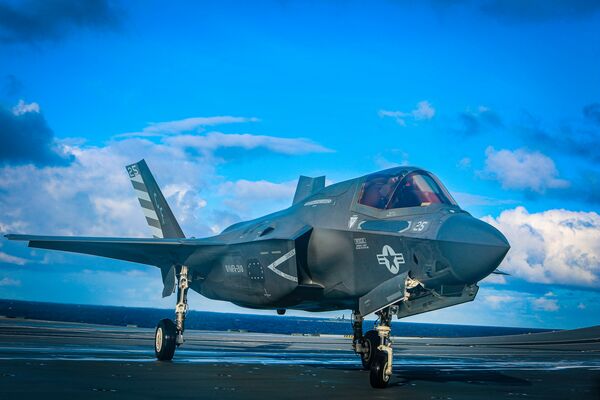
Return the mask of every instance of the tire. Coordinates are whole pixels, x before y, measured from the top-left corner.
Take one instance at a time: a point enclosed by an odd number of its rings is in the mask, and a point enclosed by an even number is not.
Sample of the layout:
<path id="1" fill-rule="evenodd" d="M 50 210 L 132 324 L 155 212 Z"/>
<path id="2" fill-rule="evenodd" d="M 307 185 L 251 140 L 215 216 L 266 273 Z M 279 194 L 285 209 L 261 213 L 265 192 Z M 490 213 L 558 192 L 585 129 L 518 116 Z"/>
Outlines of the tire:
<path id="1" fill-rule="evenodd" d="M 369 330 L 364 336 L 364 345 L 367 350 L 367 353 L 361 353 L 361 359 L 362 365 L 364 370 L 370 370 L 374 356 L 378 352 L 377 348 L 380 344 L 380 338 L 378 334 L 375 330 Z"/>
<path id="2" fill-rule="evenodd" d="M 373 388 L 385 388 L 389 384 L 390 376 L 386 375 L 385 371 L 387 367 L 387 353 L 378 350 L 373 360 L 370 371 L 370 383 Z"/>
<path id="3" fill-rule="evenodd" d="M 175 351 L 177 330 L 173 321 L 169 319 L 162 319 L 157 325 L 155 333 L 155 356 L 160 361 L 167 361 L 172 360 Z"/>

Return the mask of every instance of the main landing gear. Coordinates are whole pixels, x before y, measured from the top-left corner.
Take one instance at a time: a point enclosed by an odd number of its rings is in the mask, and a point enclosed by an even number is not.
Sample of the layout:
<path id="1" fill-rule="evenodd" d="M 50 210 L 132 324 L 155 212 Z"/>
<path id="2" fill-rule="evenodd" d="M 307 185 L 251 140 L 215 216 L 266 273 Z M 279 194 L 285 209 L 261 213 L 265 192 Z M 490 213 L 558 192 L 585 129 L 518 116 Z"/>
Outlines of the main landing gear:
<path id="1" fill-rule="evenodd" d="M 161 361 L 167 361 L 172 359 L 176 348 L 184 343 L 183 335 L 185 319 L 188 308 L 187 301 L 188 279 L 188 267 L 182 265 L 178 277 L 178 284 L 177 297 L 178 301 L 176 307 L 176 323 L 169 319 L 164 319 L 159 322 L 156 328 L 155 335 L 155 354 L 157 359 Z"/>
<path id="2" fill-rule="evenodd" d="M 356 312 L 353 313 L 353 348 L 356 354 L 360 354 L 363 368 L 370 371 L 370 382 L 372 387 L 377 388 L 385 388 L 389 382 L 392 372 L 393 356 L 390 337 L 391 327 L 391 321 L 395 310 L 391 306 L 377 312 L 379 319 L 375 329 L 369 331 L 363 335 L 362 330 L 363 316 Z"/>

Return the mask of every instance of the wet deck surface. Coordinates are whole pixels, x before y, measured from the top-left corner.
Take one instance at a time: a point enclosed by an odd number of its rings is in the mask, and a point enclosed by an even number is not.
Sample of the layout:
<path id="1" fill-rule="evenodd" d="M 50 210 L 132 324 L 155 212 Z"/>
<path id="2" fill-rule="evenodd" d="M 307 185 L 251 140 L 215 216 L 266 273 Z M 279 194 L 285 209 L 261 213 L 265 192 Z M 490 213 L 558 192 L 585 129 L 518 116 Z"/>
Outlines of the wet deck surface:
<path id="1" fill-rule="evenodd" d="M 6 319 L 0 319 L 0 399 L 52 398 L 210 398 L 288 398 L 463 399 L 600 399 L 600 329 L 497 338 L 439 339 L 394 338 L 394 374 L 390 387 L 384 390 L 372 389 L 368 382 L 368 372 L 361 370 L 359 358 L 350 350 L 350 339 L 339 337 L 317 337 L 221 332 L 186 331 L 186 344 L 177 351 L 173 362 L 156 362 L 153 353 L 153 330 L 147 329 Z"/>

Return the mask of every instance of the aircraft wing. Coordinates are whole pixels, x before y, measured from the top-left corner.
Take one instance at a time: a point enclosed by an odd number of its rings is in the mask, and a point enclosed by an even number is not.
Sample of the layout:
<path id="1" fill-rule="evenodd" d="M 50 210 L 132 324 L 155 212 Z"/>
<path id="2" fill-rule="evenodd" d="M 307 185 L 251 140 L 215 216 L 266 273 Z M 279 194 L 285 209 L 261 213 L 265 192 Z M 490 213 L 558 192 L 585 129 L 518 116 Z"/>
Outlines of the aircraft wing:
<path id="1" fill-rule="evenodd" d="M 134 238 L 111 238 L 77 237 L 45 236 L 11 234 L 5 235 L 8 240 L 29 241 L 28 246 L 34 248 L 50 249 L 98 256 L 157 266 L 168 266 L 176 264 L 184 264 L 190 255 L 200 247 L 211 246 L 221 246 L 221 243 L 204 239 L 156 239 Z"/>

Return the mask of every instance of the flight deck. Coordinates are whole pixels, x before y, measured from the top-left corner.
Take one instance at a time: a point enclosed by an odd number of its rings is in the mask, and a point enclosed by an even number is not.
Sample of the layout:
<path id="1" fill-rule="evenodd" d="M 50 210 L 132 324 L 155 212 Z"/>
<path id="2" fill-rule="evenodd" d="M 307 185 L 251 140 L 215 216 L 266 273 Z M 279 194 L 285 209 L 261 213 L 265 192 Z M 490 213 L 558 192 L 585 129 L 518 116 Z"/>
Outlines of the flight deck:
<path id="1" fill-rule="evenodd" d="M 385 389 L 374 389 L 364 384 L 369 372 L 361 370 L 360 358 L 352 352 L 350 338 L 332 335 L 312 336 L 186 330 L 186 341 L 171 362 L 156 361 L 153 348 L 154 329 L 12 319 L 0 319 L 0 399 L 76 398 L 101 399 L 195 398 L 200 399 L 330 398 L 415 399 L 600 399 L 600 327 L 571 331 L 482 338 L 421 338 L 393 337 L 395 361 L 390 385 Z"/>

